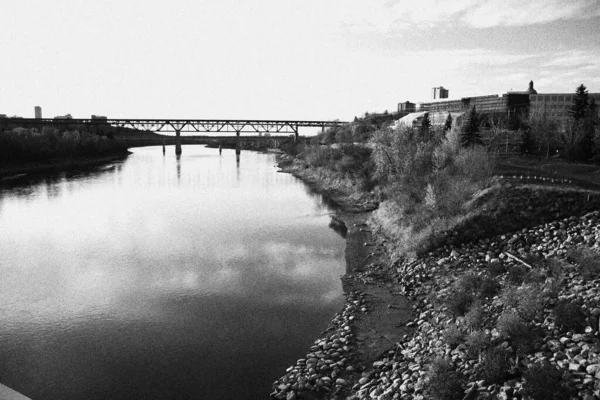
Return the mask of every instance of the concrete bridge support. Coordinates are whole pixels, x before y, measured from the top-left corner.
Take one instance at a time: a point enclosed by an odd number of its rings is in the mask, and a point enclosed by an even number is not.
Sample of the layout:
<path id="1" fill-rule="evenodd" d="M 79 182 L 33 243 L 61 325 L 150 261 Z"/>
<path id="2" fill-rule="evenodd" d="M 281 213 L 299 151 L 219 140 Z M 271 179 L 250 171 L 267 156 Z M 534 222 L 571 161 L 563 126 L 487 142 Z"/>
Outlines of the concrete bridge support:
<path id="1" fill-rule="evenodd" d="M 239 154 L 241 153 L 240 140 L 240 131 L 236 131 L 236 154 L 238 157 L 239 159 Z"/>
<path id="2" fill-rule="evenodd" d="M 180 155 L 182 154 L 181 141 L 180 131 L 178 129 L 176 132 L 176 146 L 175 153 L 176 155 Z"/>

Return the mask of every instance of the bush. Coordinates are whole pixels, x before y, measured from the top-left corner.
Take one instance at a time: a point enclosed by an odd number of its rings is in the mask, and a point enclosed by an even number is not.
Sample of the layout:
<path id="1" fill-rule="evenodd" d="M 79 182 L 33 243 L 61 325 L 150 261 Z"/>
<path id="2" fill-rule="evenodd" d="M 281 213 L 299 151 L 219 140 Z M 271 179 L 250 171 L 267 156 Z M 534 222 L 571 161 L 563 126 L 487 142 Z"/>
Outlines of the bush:
<path id="1" fill-rule="evenodd" d="M 566 387 L 561 382 L 564 371 L 558 369 L 546 361 L 542 363 L 537 363 L 530 365 L 524 373 L 523 394 L 528 397 L 534 400 L 561 400 L 570 398 L 570 394 Z"/>
<path id="2" fill-rule="evenodd" d="M 505 263 L 498 262 L 494 262 L 496 263 L 489 263 L 487 269 L 491 276 L 493 277 L 497 277 L 505 273 L 506 272 L 506 268 L 504 264 Z"/>
<path id="3" fill-rule="evenodd" d="M 472 358 L 477 358 L 481 352 L 490 345 L 491 341 L 490 336 L 483 331 L 479 330 L 470 333 L 466 338 L 465 343 L 467 350 L 467 354 Z"/>
<path id="4" fill-rule="evenodd" d="M 526 334 L 528 330 L 527 326 L 523 320 L 517 313 L 510 311 L 505 311 L 499 316 L 497 323 L 497 329 L 501 337 L 505 339 L 509 339 L 521 336 Z"/>
<path id="5" fill-rule="evenodd" d="M 475 194 L 487 186 L 493 170 L 495 159 L 481 148 L 463 149 L 448 140 L 422 142 L 412 128 L 406 128 L 398 131 L 378 131 L 374 133 L 371 141 L 374 176 L 386 189 L 387 199 L 381 207 L 372 217 L 395 242 L 400 242 L 399 251 L 423 251 L 435 244 L 434 237 L 456 226 L 464 218 L 465 207 Z M 392 221 L 386 221 L 390 216 L 389 209 L 398 211 L 393 215 L 399 215 Z"/>
<path id="6" fill-rule="evenodd" d="M 465 321 L 467 325 L 471 330 L 475 330 L 479 329 L 483 326 L 483 322 L 484 312 L 481 302 L 477 299 L 471 306 L 469 310 L 465 315 Z"/>
<path id="7" fill-rule="evenodd" d="M 462 399 L 464 396 L 464 392 L 463 385 L 466 383 L 464 377 L 457 372 L 452 364 L 448 359 L 438 358 L 433 361 L 430 367 L 427 381 L 424 388 L 427 397 L 436 400 L 451 400 Z"/>
<path id="8" fill-rule="evenodd" d="M 501 301 L 504 306 L 505 310 L 512 309 L 517 309 L 519 302 L 519 292 L 517 287 L 512 285 L 508 285 L 504 287 L 501 296 Z"/>
<path id="9" fill-rule="evenodd" d="M 580 272 L 585 280 L 591 280 L 600 277 L 600 255 L 589 248 L 573 248 L 567 254 L 567 258 L 577 264 Z"/>
<path id="10" fill-rule="evenodd" d="M 492 298 L 497 295 L 500 290 L 500 285 L 498 281 L 491 276 L 485 275 L 481 277 L 479 285 L 479 294 L 482 299 L 487 299 Z"/>
<path id="11" fill-rule="evenodd" d="M 479 379 L 483 379 L 487 384 L 502 383 L 511 376 L 509 370 L 511 366 L 509 358 L 505 350 L 500 347 L 495 347 L 488 349 L 482 353 L 482 360 L 476 368 L 476 374 Z"/>
<path id="12" fill-rule="evenodd" d="M 454 324 L 451 324 L 444 330 L 443 335 L 444 341 L 452 348 L 456 347 L 463 342 L 464 338 L 464 332 L 460 329 Z"/>
<path id="13" fill-rule="evenodd" d="M 586 324 L 586 316 L 581 306 L 570 302 L 567 300 L 562 300 L 557 303 L 553 311 L 554 312 L 556 324 L 568 330 L 576 332 L 583 332 Z"/>
<path id="14" fill-rule="evenodd" d="M 516 265 L 511 265 L 508 269 L 508 275 L 507 280 L 511 283 L 517 285 L 522 284 L 525 280 L 525 278 L 529 272 L 529 269 L 523 265 L 518 264 Z"/>
<path id="15" fill-rule="evenodd" d="M 453 284 L 450 290 L 450 294 L 446 300 L 446 303 L 450 311 L 455 315 L 461 316 L 465 314 L 477 299 L 482 300 L 492 297 L 496 295 L 500 287 L 499 283 L 493 278 L 487 275 L 480 275 L 468 274 L 463 276 Z"/>
<path id="16" fill-rule="evenodd" d="M 517 354 L 527 354 L 535 348 L 535 342 L 538 337 L 539 332 L 531 326 L 525 323 L 525 322 L 517 313 L 510 311 L 504 311 L 498 319 L 496 327 L 501 337 L 509 340 Z"/>
<path id="17" fill-rule="evenodd" d="M 527 321 L 533 321 L 539 319 L 543 314 L 545 304 L 545 300 L 543 296 L 543 290 L 541 285 L 527 285 L 517 289 L 517 305 L 516 307 L 517 311 L 522 318 Z"/>

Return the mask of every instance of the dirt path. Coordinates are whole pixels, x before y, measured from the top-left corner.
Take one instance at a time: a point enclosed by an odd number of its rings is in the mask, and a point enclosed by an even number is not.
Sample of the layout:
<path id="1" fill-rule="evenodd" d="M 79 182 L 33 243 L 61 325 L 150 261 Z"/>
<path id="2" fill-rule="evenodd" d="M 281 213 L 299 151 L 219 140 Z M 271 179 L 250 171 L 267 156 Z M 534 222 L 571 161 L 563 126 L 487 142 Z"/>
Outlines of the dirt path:
<path id="1" fill-rule="evenodd" d="M 362 272 L 369 271 L 375 265 L 387 262 L 374 244 L 370 233 L 365 223 L 370 214 L 365 212 L 360 214 L 342 214 L 341 217 L 345 222 L 348 229 L 346 249 L 347 276 L 343 281 L 345 293 L 356 290 L 366 293 L 366 303 L 367 313 L 360 315 L 355 324 L 355 332 L 357 343 L 356 354 L 358 358 L 358 363 L 370 368 L 373 362 L 383 353 L 395 347 L 396 342 L 400 341 L 403 336 L 412 330 L 405 325 L 412 319 L 412 308 L 409 300 L 397 293 L 397 286 L 391 282 L 384 284 L 365 283 L 352 276 L 356 272 Z"/>

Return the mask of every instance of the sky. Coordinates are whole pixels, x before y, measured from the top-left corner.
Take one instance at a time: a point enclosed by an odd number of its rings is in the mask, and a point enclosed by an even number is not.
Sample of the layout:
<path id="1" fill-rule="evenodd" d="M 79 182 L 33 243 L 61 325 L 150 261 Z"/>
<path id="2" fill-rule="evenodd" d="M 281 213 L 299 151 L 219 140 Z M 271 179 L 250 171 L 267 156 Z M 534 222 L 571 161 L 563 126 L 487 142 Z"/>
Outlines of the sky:
<path id="1" fill-rule="evenodd" d="M 293 0 L 0 0 L 0 114 L 34 117 L 34 106 L 41 105 L 44 118 L 70 113 L 75 118 L 89 118 L 92 114 L 118 118 L 259 119 L 304 120 L 350 120 L 367 112 L 395 111 L 400 101 L 430 101 L 432 87 L 443 86 L 449 90 L 449 98 L 504 93 L 510 90 L 525 90 L 532 79 L 538 92 L 572 92 L 583 82 L 590 92 L 600 92 L 600 0 Z"/>

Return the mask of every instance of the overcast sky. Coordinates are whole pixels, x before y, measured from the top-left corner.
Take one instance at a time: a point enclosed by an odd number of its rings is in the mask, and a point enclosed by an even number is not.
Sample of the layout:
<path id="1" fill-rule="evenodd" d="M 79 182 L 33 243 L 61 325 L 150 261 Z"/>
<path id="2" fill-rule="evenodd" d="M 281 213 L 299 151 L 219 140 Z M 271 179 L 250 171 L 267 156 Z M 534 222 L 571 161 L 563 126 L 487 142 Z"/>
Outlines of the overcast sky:
<path id="1" fill-rule="evenodd" d="M 88 118 L 92 113 L 117 118 L 179 118 L 347 120 L 368 111 L 395 110 L 399 101 L 425 101 L 430 99 L 432 87 L 442 85 L 450 90 L 450 98 L 525 90 L 532 79 L 538 92 L 573 92 L 581 82 L 592 92 L 600 92 L 600 0 L 362 0 L 162 0 L 0 0 L 0 114 L 33 117 L 33 106 L 42 105 L 44 118 L 70 113 L 76 118 Z"/>

